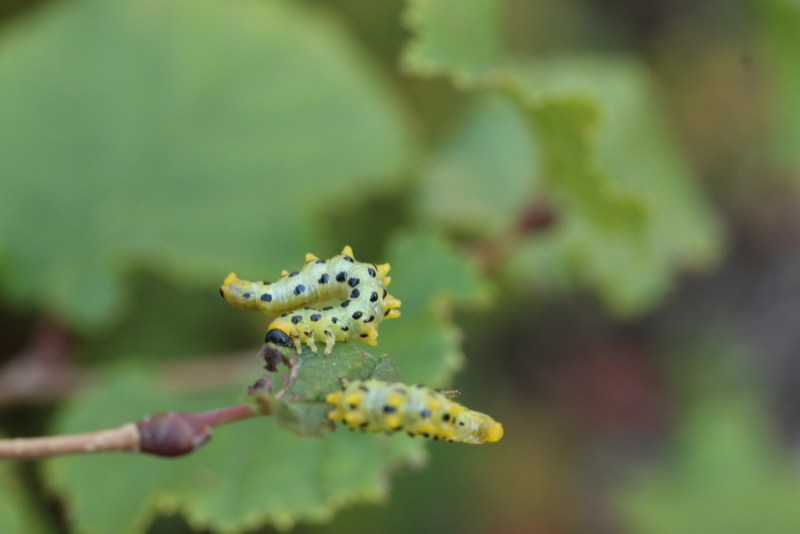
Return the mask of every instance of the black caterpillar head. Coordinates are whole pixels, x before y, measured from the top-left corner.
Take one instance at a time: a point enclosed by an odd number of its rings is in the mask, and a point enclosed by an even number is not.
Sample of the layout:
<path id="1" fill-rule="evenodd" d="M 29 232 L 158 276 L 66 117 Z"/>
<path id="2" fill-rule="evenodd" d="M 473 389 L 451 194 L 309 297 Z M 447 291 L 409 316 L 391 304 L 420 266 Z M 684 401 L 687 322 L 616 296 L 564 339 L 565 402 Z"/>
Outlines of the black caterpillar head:
<path id="1" fill-rule="evenodd" d="M 291 337 L 286 333 L 281 330 L 272 328 L 268 331 L 265 336 L 265 343 L 272 343 L 283 346 L 291 348 L 293 345 Z"/>

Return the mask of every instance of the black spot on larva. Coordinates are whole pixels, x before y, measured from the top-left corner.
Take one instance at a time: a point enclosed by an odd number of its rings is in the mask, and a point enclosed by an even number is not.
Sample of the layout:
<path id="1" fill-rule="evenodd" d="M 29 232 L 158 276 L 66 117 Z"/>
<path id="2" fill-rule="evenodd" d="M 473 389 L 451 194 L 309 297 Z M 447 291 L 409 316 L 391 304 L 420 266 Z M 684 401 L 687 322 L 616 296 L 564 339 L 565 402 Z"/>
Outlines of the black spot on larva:
<path id="1" fill-rule="evenodd" d="M 245 299 L 249 299 L 251 296 L 251 295 L 248 291 L 241 296 Z"/>
<path id="2" fill-rule="evenodd" d="M 349 405 L 350 409 L 354 410 L 357 409 L 357 404 L 352 403 L 350 404 Z"/>
<path id="3" fill-rule="evenodd" d="M 422 433 L 421 435 L 426 438 L 429 438 L 430 436 L 430 434 L 426 433 Z"/>
<path id="4" fill-rule="evenodd" d="M 294 277 L 298 275 L 300 273 L 296 271 L 295 272 L 291 272 L 289 275 L 289 277 Z"/>
<path id="5" fill-rule="evenodd" d="M 450 417 L 450 414 L 446 413 L 442 415 L 442 420 L 446 422 L 449 421 Z"/>
<path id="6" fill-rule="evenodd" d="M 343 271 L 339 273 L 338 273 L 336 277 L 336 281 L 339 282 L 344 282 L 347 280 L 347 276 L 345 272 Z"/>
<path id="7" fill-rule="evenodd" d="M 375 302 L 378 300 L 378 296 L 377 292 L 372 292 L 371 296 L 370 297 L 370 302 Z"/>
<path id="8" fill-rule="evenodd" d="M 311 337 L 311 333 L 310 331 L 306 331 L 302 333 L 307 337 Z"/>
<path id="9" fill-rule="evenodd" d="M 349 306 L 350 302 L 349 300 L 346 300 L 342 302 L 340 306 L 343 308 L 345 308 Z"/>
<path id="10" fill-rule="evenodd" d="M 462 421 L 458 423 L 460 427 L 461 426 L 465 426 L 465 423 Z"/>
<path id="11" fill-rule="evenodd" d="M 359 297 L 360 295 L 360 293 L 358 289 L 354 289 L 351 293 L 350 298 L 354 299 Z"/>
<path id="12" fill-rule="evenodd" d="M 413 432 L 409 431 L 407 431 L 407 435 L 411 437 L 415 437 L 416 436 Z"/>
<path id="13" fill-rule="evenodd" d="M 384 413 L 393 413 L 397 411 L 397 408 L 394 407 L 389 405 L 384 405 L 383 408 Z"/>
<path id="14" fill-rule="evenodd" d="M 271 285 L 271 282 L 267 281 L 262 281 L 261 284 L 266 286 Z"/>
<path id="15" fill-rule="evenodd" d="M 388 293 L 388 292 L 385 288 L 383 291 L 383 298 L 385 299 Z"/>
<path id="16" fill-rule="evenodd" d="M 324 311 L 328 311 L 333 309 L 333 307 L 331 306 L 327 306 L 323 308 Z"/>
<path id="17" fill-rule="evenodd" d="M 439 441 L 440 438 L 438 436 L 434 436 L 433 439 L 435 441 Z"/>
<path id="18" fill-rule="evenodd" d="M 360 427 L 363 429 L 367 428 L 369 425 L 369 423 L 368 422 L 365 422 L 361 423 Z"/>
<path id="19" fill-rule="evenodd" d="M 363 385 L 359 386 L 359 388 L 360 390 L 366 393 L 369 392 L 369 388 Z"/>
<path id="20" fill-rule="evenodd" d="M 388 315 L 391 311 L 392 310 L 388 309 L 384 312 L 384 317 L 388 316 Z"/>
<path id="21" fill-rule="evenodd" d="M 316 322 L 320 320 L 321 316 L 318 314 L 313 314 L 309 317 L 312 322 Z"/>
<path id="22" fill-rule="evenodd" d="M 332 317 L 331 322 L 334 324 L 338 323 L 338 318 L 336 317 Z"/>
<path id="23" fill-rule="evenodd" d="M 318 281 L 320 285 L 321 284 L 325 284 L 328 283 L 329 279 L 329 275 L 327 273 L 323 273 L 325 274 L 322 274 Z"/>
<path id="24" fill-rule="evenodd" d="M 319 259 L 314 263 L 318 264 L 322 264 L 326 263 L 326 260 L 320 259 Z"/>
<path id="25" fill-rule="evenodd" d="M 298 324 L 302 321 L 302 317 L 298 315 L 296 315 L 291 318 L 291 322 L 294 324 Z"/>
<path id="26" fill-rule="evenodd" d="M 430 410 L 426 408 L 420 411 L 420 415 L 421 417 L 426 419 L 431 417 L 432 413 L 431 410 Z"/>
<path id="27" fill-rule="evenodd" d="M 265 338 L 265 343 L 269 342 L 280 345 L 288 347 L 292 347 L 293 345 L 290 336 L 284 332 L 280 330 L 276 329 L 271 329 L 266 333 Z"/>
<path id="28" fill-rule="evenodd" d="M 285 317 L 289 315 L 288 311 L 287 313 L 284 313 L 279 316 L 281 317 Z"/>
<path id="29" fill-rule="evenodd" d="M 362 313 L 361 311 L 357 311 L 352 314 L 352 318 L 357 320 L 357 319 L 361 318 L 363 314 Z"/>
<path id="30" fill-rule="evenodd" d="M 331 332 L 327 330 L 325 330 L 324 333 L 326 336 L 327 337 L 331 337 L 333 336 L 332 332 Z"/>
<path id="31" fill-rule="evenodd" d="M 359 337 L 363 338 L 367 338 L 369 334 L 363 333 L 359 335 L 361 336 Z"/>
<path id="32" fill-rule="evenodd" d="M 221 286 L 219 289 L 219 293 L 222 298 L 226 297 L 225 296 L 224 292 Z"/>
<path id="33" fill-rule="evenodd" d="M 343 259 L 348 262 L 353 263 L 354 261 L 354 259 L 350 256 L 347 255 L 343 256 Z"/>
<path id="34" fill-rule="evenodd" d="M 294 294 L 297 295 L 301 295 L 305 290 L 305 286 L 301 284 L 298 284 L 294 289 Z"/>
<path id="35" fill-rule="evenodd" d="M 375 315 L 370 315 L 370 316 L 362 322 L 367 323 L 368 323 L 373 321 L 375 317 L 373 316 Z"/>
<path id="36" fill-rule="evenodd" d="M 375 278 L 376 276 L 376 271 L 372 268 L 368 268 L 368 273 L 370 277 Z"/>
<path id="37" fill-rule="evenodd" d="M 357 278 L 350 278 L 348 281 L 348 285 L 351 287 L 356 287 L 360 282 L 361 281 Z"/>
<path id="38" fill-rule="evenodd" d="M 349 331 L 349 327 L 345 326 L 342 326 L 341 329 L 344 333 L 345 332 Z"/>
<path id="39" fill-rule="evenodd" d="M 261 295 L 260 300 L 266 302 L 271 302 L 272 298 L 271 294 L 267 293 L 265 293 Z"/>

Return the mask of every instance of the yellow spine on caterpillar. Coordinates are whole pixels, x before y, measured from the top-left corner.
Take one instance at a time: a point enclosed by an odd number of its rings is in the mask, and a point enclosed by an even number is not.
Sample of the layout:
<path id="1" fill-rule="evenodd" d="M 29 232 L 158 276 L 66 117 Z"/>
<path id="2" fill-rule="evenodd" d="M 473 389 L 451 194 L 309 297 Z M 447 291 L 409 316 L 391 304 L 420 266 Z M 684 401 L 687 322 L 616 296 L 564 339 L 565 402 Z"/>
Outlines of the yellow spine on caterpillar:
<path id="1" fill-rule="evenodd" d="M 255 282 L 240 279 L 233 273 L 228 275 L 220 288 L 220 293 L 227 302 L 239 308 L 280 315 L 269 325 L 264 341 L 295 348 L 299 353 L 304 342 L 316 353 L 316 343 L 325 343 L 325 354 L 329 354 L 335 343 L 357 339 L 377 346 L 378 326 L 384 319 L 392 319 L 400 316 L 401 301 L 389 294 L 386 288 L 391 282 L 389 263 L 377 265 L 355 261 L 351 247 L 345 246 L 340 254 L 327 260 L 320 259 L 310 253 L 306 254 L 306 264 L 297 272 L 282 271 L 280 278 L 274 282 L 261 281 Z"/>
<path id="2" fill-rule="evenodd" d="M 427 437 L 438 440 L 471 444 L 481 444 L 497 442 L 503 437 L 503 426 L 488 415 L 470 410 L 440 393 L 429 388 L 398 383 L 390 383 L 376 380 L 346 382 L 343 390 L 326 395 L 326 402 L 333 404 L 334 408 L 328 415 L 329 419 L 342 422 L 351 428 L 371 432 L 390 432 L 405 431 L 411 435 Z"/>

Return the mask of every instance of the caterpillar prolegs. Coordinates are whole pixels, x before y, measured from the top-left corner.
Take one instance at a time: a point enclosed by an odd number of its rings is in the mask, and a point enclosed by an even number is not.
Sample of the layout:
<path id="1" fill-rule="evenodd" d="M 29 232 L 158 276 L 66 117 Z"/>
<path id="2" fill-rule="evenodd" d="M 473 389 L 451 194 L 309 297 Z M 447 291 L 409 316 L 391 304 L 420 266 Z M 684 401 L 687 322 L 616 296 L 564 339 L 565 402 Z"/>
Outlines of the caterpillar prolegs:
<path id="1" fill-rule="evenodd" d="M 387 263 L 378 265 L 355 261 L 351 247 L 345 246 L 340 254 L 327 260 L 320 259 L 308 252 L 306 262 L 300 271 L 290 272 L 284 270 L 276 282 L 263 281 L 255 282 L 240 279 L 233 273 L 228 275 L 220 288 L 220 293 L 225 300 L 236 307 L 267 313 L 280 314 L 268 327 L 264 341 L 295 348 L 299 353 L 304 342 L 313 352 L 317 352 L 316 342 L 325 344 L 325 354 L 329 354 L 335 343 L 357 339 L 372 345 L 377 345 L 378 326 L 382 320 L 399 317 L 401 302 L 386 291 L 391 279 L 388 275 L 391 266 Z M 339 302 L 321 307 L 323 303 L 334 300 Z"/>
<path id="2" fill-rule="evenodd" d="M 349 427 L 370 432 L 390 432 L 405 431 L 411 435 L 419 435 L 439 440 L 472 444 L 494 443 L 503 437 L 503 426 L 488 415 L 469 409 L 438 392 L 422 386 L 411 386 L 400 383 L 390 383 L 377 380 L 347 382 L 343 390 L 326 395 L 326 401 L 336 406 L 327 416 L 332 420 L 341 420 Z"/>

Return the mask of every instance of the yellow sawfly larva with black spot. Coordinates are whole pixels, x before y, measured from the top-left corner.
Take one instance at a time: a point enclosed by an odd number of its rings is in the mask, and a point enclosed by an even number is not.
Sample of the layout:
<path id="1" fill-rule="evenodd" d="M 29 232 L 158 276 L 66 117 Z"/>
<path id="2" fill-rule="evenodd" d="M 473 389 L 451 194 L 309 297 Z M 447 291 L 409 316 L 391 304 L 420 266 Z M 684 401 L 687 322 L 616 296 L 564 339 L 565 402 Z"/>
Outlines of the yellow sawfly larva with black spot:
<path id="1" fill-rule="evenodd" d="M 391 281 L 389 263 L 378 265 L 355 261 L 351 247 L 345 246 L 340 254 L 327 260 L 320 259 L 308 252 L 306 262 L 301 270 L 293 272 L 283 271 L 276 282 L 261 281 L 255 282 L 240 279 L 233 273 L 228 275 L 220 288 L 220 293 L 225 300 L 236 307 L 279 315 L 268 327 L 264 341 L 295 348 L 299 353 L 304 342 L 316 353 L 316 342 L 325 344 L 325 354 L 329 354 L 336 342 L 359 340 L 377 346 L 378 326 L 383 320 L 399 317 L 401 302 L 387 292 L 386 288 Z M 323 308 L 319 306 L 330 301 L 337 301 Z"/>
<path id="2" fill-rule="evenodd" d="M 471 444 L 481 444 L 497 442 L 503 437 L 503 426 L 486 414 L 470 410 L 439 392 L 422 386 L 412 386 L 400 383 L 392 383 L 375 380 L 345 382 L 344 390 L 331 393 L 326 396 L 326 401 L 336 406 L 327 416 L 334 421 L 341 420 L 350 428 L 371 432 L 393 432 L 404 431 L 411 435 L 427 437 L 438 440 Z"/>

